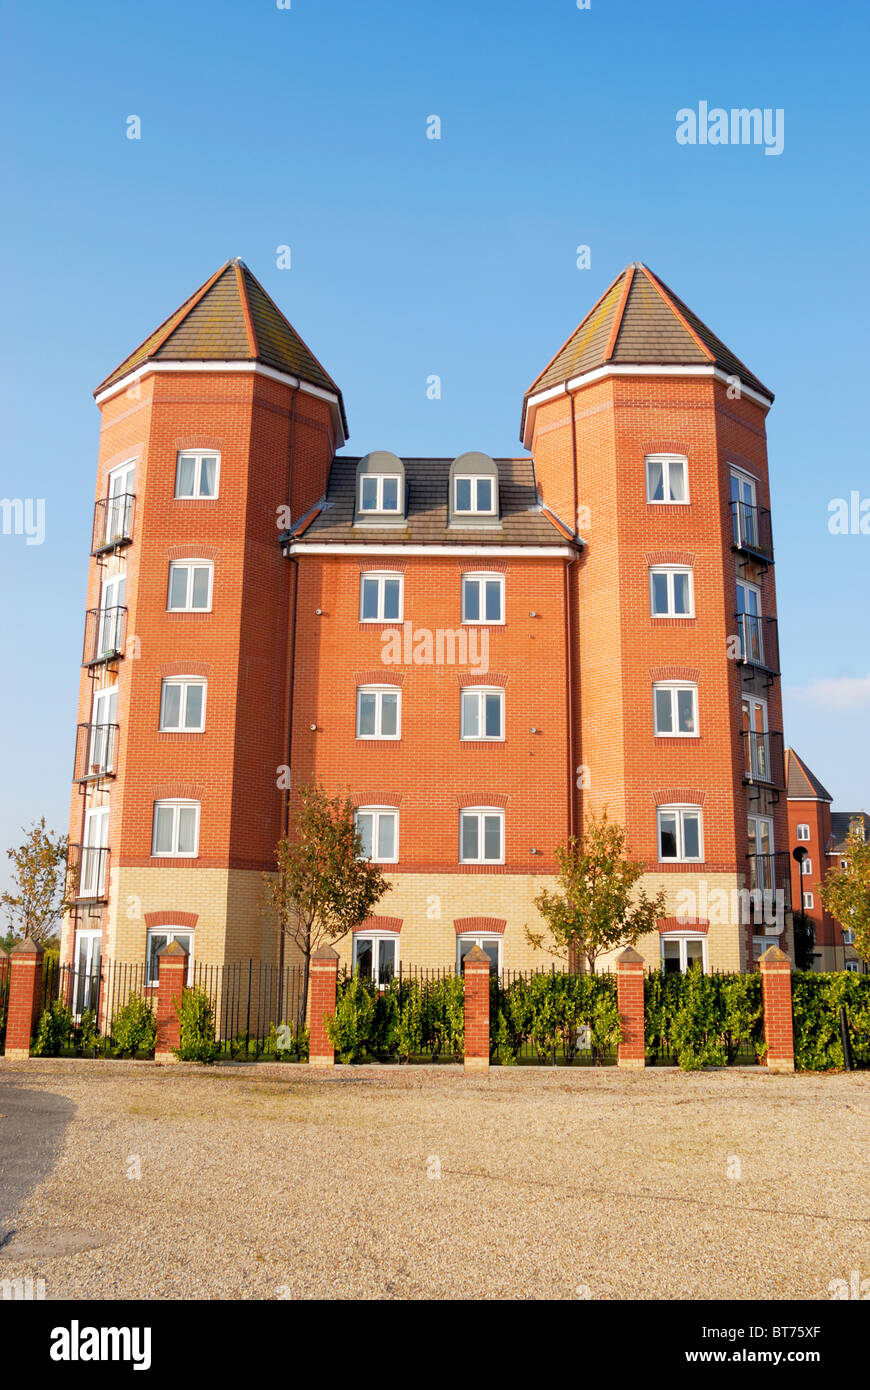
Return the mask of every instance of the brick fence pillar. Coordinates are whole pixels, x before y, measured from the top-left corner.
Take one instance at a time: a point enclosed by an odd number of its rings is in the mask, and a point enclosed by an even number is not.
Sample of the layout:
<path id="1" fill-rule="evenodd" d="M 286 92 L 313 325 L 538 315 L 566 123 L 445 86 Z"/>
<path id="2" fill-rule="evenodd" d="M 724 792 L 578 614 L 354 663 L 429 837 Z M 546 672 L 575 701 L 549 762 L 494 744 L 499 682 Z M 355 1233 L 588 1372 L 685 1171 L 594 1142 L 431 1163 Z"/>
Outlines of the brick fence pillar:
<path id="1" fill-rule="evenodd" d="M 171 940 L 158 951 L 158 986 L 156 1030 L 155 1063 L 170 1064 L 179 1060 L 172 1050 L 180 1045 L 180 1020 L 178 1012 L 187 978 L 189 956 L 187 952 L 177 941 Z"/>
<path id="2" fill-rule="evenodd" d="M 791 963 L 787 955 L 777 946 L 771 946 L 760 959 L 762 982 L 764 1035 L 767 1045 L 767 1066 L 770 1073 L 794 1072 L 794 1057 L 791 970 Z"/>
<path id="3" fill-rule="evenodd" d="M 309 1008 L 310 1014 L 310 1033 L 309 1066 L 327 1068 L 334 1066 L 334 1048 L 326 1030 L 326 1017 L 335 1013 L 337 996 L 338 954 L 332 947 L 322 947 L 312 954 L 310 966 Z"/>
<path id="4" fill-rule="evenodd" d="M 490 961 L 486 953 L 476 944 L 463 958 L 464 974 L 464 1067 L 466 1072 L 488 1070 L 490 1062 L 490 1037 L 489 1014 L 490 992 Z"/>
<path id="5" fill-rule="evenodd" d="M 8 978 L 8 973 L 9 961 L 7 952 L 2 948 L 0 948 L 0 993 L 1 995 Z"/>
<path id="6" fill-rule="evenodd" d="M 13 945 L 9 958 L 9 989 L 5 1046 L 5 1057 L 20 1061 L 29 1058 L 31 1041 L 41 1004 L 44 950 L 29 937 Z"/>
<path id="7" fill-rule="evenodd" d="M 616 963 L 618 1009 L 622 1033 L 618 1048 L 617 1066 L 626 1069 L 644 1069 L 645 1063 L 644 963 L 640 954 L 631 947 L 627 947 L 618 957 Z"/>

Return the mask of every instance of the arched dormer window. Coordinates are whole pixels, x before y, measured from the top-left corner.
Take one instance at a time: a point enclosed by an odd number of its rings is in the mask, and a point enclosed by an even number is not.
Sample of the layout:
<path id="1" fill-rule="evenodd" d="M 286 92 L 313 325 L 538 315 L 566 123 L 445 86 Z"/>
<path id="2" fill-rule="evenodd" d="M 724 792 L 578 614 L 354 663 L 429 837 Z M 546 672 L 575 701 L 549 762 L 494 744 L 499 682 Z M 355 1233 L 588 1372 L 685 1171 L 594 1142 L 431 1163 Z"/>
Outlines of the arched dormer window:
<path id="1" fill-rule="evenodd" d="M 449 521 L 451 525 L 471 525 L 475 526 L 499 524 L 499 501 L 498 470 L 495 461 L 487 455 L 477 452 L 468 452 L 456 458 L 450 467 Z"/>
<path id="2" fill-rule="evenodd" d="M 403 521 L 405 514 L 405 476 L 403 463 L 395 454 L 385 451 L 377 451 L 368 454 L 357 464 L 354 520 L 355 524 L 370 522 L 385 523 Z"/>

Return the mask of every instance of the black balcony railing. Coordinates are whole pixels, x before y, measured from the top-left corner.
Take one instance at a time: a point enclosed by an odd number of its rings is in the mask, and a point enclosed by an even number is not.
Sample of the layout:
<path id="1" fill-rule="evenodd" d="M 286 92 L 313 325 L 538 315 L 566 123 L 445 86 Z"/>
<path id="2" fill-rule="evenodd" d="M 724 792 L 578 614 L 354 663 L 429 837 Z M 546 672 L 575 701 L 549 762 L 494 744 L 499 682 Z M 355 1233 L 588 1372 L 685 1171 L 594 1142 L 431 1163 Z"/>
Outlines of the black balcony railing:
<path id="1" fill-rule="evenodd" d="M 117 659 L 124 655 L 124 644 L 126 632 L 127 608 L 119 606 L 87 610 L 83 656 L 83 665 L 89 667 L 105 662 Z"/>
<path id="2" fill-rule="evenodd" d="M 769 731 L 761 732 L 744 728 L 741 732 L 744 743 L 744 783 L 777 788 L 785 788 L 784 749 L 783 733 L 779 731 Z"/>
<path id="3" fill-rule="evenodd" d="M 117 769 L 116 763 L 119 726 L 113 723 L 78 724 L 74 772 L 74 781 L 81 783 L 114 775 Z"/>
<path id="4" fill-rule="evenodd" d="M 108 892 L 110 851 L 108 847 L 72 844 L 68 848 L 66 893 L 67 899 L 77 904 L 103 902 L 107 900 Z"/>
<path id="5" fill-rule="evenodd" d="M 132 494 L 121 494 L 114 496 L 98 499 L 95 505 L 91 554 L 97 555 L 129 544 L 132 540 L 136 497 Z"/>
<path id="6" fill-rule="evenodd" d="M 771 519 L 769 510 L 737 500 L 731 500 L 733 545 L 736 550 L 762 560 L 767 563 L 773 563 L 773 549 Z"/>
<path id="7" fill-rule="evenodd" d="M 749 867 L 747 885 L 751 892 L 759 894 L 759 899 L 764 905 L 765 912 L 769 911 L 768 903 L 787 909 L 791 909 L 791 858 L 787 852 L 763 854 L 749 854 L 747 858 Z"/>
<path id="8" fill-rule="evenodd" d="M 744 612 L 735 614 L 739 644 L 739 660 L 745 664 L 757 667 L 775 674 L 779 674 L 778 626 L 775 617 L 755 615 Z"/>

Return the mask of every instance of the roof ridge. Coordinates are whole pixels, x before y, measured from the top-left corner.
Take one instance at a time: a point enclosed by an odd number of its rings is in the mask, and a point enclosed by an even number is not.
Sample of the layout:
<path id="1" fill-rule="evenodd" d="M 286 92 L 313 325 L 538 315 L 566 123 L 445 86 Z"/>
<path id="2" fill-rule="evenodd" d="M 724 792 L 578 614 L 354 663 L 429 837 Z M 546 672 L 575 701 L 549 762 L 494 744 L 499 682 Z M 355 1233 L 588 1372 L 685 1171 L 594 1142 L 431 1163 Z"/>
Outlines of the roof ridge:
<path id="1" fill-rule="evenodd" d="M 526 397 L 530 396 L 534 391 L 537 384 L 583 327 L 611 292 L 623 276 L 627 273 L 628 267 L 625 267 L 611 282 L 587 313 L 569 334 L 538 375 L 525 393 Z"/>
<path id="2" fill-rule="evenodd" d="M 338 385 L 305 341 L 249 267 L 241 263 L 243 272 L 255 285 L 296 338 L 330 383 L 336 392 L 341 395 Z M 247 303 L 247 286 L 246 288 L 245 302 Z"/>
<path id="3" fill-rule="evenodd" d="M 708 361 L 715 363 L 716 359 L 715 355 L 690 324 L 675 302 L 674 294 L 664 283 L 659 281 L 656 275 L 646 265 L 642 264 L 642 268 L 647 278 L 696 343 Z"/>
<path id="4" fill-rule="evenodd" d="M 239 257 L 232 262 L 235 272 L 236 280 L 252 357 L 256 359 L 259 354 L 259 345 L 250 307 L 245 280 L 245 272 L 247 268 Z"/>
<path id="5" fill-rule="evenodd" d="M 604 353 L 605 362 L 611 361 L 613 356 L 621 329 L 629 296 L 637 268 L 640 263 L 632 263 L 623 271 L 624 283 L 619 303 L 614 314 L 614 319 Z"/>

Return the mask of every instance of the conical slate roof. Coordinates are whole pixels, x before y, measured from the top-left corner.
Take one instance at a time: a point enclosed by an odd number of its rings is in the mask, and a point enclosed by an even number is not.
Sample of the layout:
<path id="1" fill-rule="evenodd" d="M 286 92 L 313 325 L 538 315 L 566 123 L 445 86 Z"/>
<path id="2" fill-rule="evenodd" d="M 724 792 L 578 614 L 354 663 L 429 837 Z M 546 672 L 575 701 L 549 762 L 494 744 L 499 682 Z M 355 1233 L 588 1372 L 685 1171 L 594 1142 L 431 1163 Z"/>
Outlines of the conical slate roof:
<path id="1" fill-rule="evenodd" d="M 787 795 L 788 799 L 807 800 L 822 800 L 830 802 L 834 799 L 792 748 L 786 748 L 786 769 Z"/>
<path id="2" fill-rule="evenodd" d="M 644 265 L 640 261 L 626 267 L 597 302 L 525 394 L 528 398 L 597 368 L 609 365 L 717 366 L 728 375 L 736 375 L 744 385 L 772 400 L 773 394 L 675 294 Z"/>
<path id="3" fill-rule="evenodd" d="M 242 260 L 229 260 L 132 352 L 95 390 L 97 395 L 149 361 L 256 361 L 338 395 L 345 435 L 347 427 L 343 401 L 338 387 Z"/>

